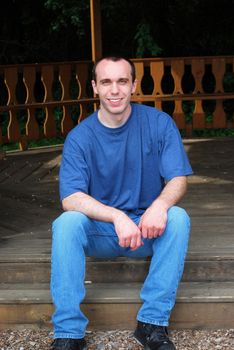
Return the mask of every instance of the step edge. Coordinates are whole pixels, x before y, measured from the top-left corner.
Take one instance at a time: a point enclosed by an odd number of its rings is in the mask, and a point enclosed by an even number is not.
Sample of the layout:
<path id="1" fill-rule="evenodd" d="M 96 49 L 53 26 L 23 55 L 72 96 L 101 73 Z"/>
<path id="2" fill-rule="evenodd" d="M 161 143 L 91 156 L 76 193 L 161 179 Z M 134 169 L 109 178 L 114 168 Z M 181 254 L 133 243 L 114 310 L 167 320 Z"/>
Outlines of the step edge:
<path id="1" fill-rule="evenodd" d="M 222 255 L 218 254 L 212 254 L 207 256 L 207 252 L 202 256 L 200 252 L 190 252 L 186 258 L 185 263 L 193 262 L 222 261 L 234 261 L 234 252 Z M 10 263 L 15 264 L 25 264 L 29 263 L 40 264 L 51 264 L 51 257 L 46 257 L 38 256 L 28 258 L 24 256 L 25 257 L 18 257 L 14 254 L 12 257 L 6 256 L 1 255 L 0 260 L 0 264 Z M 144 259 L 146 258 L 138 259 L 124 258 L 120 257 L 115 259 L 107 259 L 89 258 L 88 256 L 87 261 L 89 263 L 103 263 L 107 262 L 120 263 L 127 263 L 131 262 L 132 264 L 149 263 L 151 259 Z"/>
<path id="2" fill-rule="evenodd" d="M 234 303 L 234 282 L 181 282 L 178 291 L 176 302 L 187 303 L 197 303 L 201 302 L 206 303 Z M 87 294 L 84 303 L 141 303 L 139 295 L 140 289 L 142 285 L 141 283 L 121 283 L 118 289 L 121 289 L 121 293 L 119 293 L 116 284 L 108 283 L 86 284 Z M 15 286 L 15 289 L 8 289 L 9 284 L 1 286 L 5 289 L 0 289 L 0 304 L 38 303 L 52 303 L 48 284 L 41 284 L 40 288 L 32 288 L 31 283 L 29 289 L 25 284 L 23 289 L 17 289 L 17 285 L 11 285 L 11 287 Z M 131 294 L 128 293 L 127 297 L 124 295 L 124 291 L 128 292 L 129 288 Z M 195 295 L 191 295 L 191 289 L 198 293 Z M 94 289 L 96 294 L 92 295 Z M 104 287 L 105 292 L 101 293 Z M 212 290 L 215 293 L 212 295 Z M 17 292 L 20 295 L 17 297 Z M 22 285 L 18 285 L 18 286 L 22 287 Z"/>

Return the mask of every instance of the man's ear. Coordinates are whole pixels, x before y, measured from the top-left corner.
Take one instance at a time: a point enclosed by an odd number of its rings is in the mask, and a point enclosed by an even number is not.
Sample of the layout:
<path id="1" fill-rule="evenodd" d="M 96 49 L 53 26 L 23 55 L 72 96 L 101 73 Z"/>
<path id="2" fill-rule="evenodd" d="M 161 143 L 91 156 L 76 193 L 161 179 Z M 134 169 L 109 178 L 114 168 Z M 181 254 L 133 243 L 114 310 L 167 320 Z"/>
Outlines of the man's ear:
<path id="1" fill-rule="evenodd" d="M 91 81 L 93 90 L 95 94 L 98 94 L 95 80 L 93 80 Z"/>
<path id="2" fill-rule="evenodd" d="M 134 82 L 133 82 L 131 94 L 134 94 L 136 90 L 138 82 L 136 78 Z"/>

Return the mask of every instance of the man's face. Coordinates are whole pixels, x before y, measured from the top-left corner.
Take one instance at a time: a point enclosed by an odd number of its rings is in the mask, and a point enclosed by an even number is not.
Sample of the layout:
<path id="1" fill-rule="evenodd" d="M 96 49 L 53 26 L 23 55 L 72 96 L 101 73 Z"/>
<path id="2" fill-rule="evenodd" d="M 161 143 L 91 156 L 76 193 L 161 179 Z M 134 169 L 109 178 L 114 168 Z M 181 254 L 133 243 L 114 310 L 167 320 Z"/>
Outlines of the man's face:
<path id="1" fill-rule="evenodd" d="M 126 113 L 130 112 L 130 104 L 131 94 L 135 92 L 136 86 L 136 81 L 132 82 L 131 68 L 128 62 L 122 59 L 122 60 L 115 62 L 108 60 L 103 59 L 97 66 L 96 69 L 96 83 L 93 79 L 92 84 L 94 93 L 99 95 L 101 110 L 109 115 L 123 115 Z"/>

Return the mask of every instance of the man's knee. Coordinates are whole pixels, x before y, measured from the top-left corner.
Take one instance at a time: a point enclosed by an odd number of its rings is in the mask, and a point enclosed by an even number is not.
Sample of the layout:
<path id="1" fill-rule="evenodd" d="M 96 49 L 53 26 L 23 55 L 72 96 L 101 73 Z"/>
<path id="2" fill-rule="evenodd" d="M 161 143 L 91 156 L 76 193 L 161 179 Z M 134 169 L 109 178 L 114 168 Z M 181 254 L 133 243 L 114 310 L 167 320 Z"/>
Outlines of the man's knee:
<path id="1" fill-rule="evenodd" d="M 172 221 L 177 223 L 178 224 L 182 224 L 189 225 L 190 223 L 190 218 L 185 209 L 182 208 L 177 206 L 172 206 L 168 211 L 168 221 Z"/>
<path id="2" fill-rule="evenodd" d="M 67 211 L 63 213 L 56 219 L 55 220 L 52 225 L 53 239 L 56 239 L 58 235 L 60 241 L 64 239 L 67 240 L 76 238 L 76 236 L 81 238 L 82 234 L 82 232 L 85 232 L 85 227 L 90 223 L 90 219 L 85 215 L 82 213 L 74 211 Z"/>
<path id="3" fill-rule="evenodd" d="M 170 231 L 178 234 L 178 232 L 181 239 L 183 235 L 187 237 L 183 238 L 188 238 L 190 230 L 190 218 L 185 209 L 182 208 L 177 206 L 174 206 L 169 209 L 168 214 L 168 221 L 167 225 L 170 227 Z"/>

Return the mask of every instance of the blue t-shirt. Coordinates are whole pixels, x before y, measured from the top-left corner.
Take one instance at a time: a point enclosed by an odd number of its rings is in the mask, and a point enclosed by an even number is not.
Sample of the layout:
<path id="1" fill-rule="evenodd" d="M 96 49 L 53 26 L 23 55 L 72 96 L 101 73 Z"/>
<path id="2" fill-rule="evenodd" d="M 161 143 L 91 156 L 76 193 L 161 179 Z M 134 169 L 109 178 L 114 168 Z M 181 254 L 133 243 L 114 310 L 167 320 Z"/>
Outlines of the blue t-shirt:
<path id="1" fill-rule="evenodd" d="M 87 194 L 104 204 L 126 211 L 140 213 L 150 206 L 153 201 L 159 196 L 166 182 L 177 176 L 183 176 L 193 174 L 177 127 L 170 116 L 152 107 L 138 104 L 131 104 L 132 108 L 131 114 L 125 124 L 117 128 L 109 128 L 100 123 L 96 111 L 78 125 L 68 134 L 64 146 L 60 172 L 60 194 L 61 200 L 70 195 L 79 191 Z"/>

